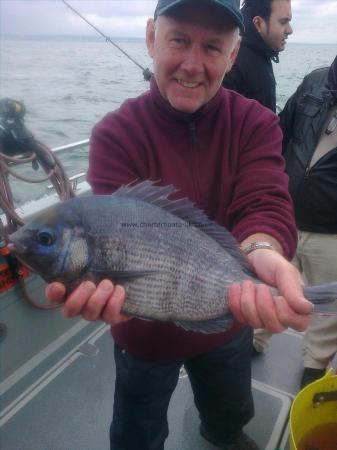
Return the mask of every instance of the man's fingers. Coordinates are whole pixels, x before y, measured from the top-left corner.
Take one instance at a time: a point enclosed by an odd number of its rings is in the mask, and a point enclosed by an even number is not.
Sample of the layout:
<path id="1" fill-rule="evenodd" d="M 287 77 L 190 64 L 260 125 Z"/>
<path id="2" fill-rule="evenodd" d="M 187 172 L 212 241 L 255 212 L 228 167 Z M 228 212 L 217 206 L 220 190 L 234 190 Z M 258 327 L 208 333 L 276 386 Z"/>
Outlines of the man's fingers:
<path id="1" fill-rule="evenodd" d="M 276 284 L 278 286 L 280 295 L 286 299 L 292 310 L 299 314 L 306 315 L 310 314 L 313 310 L 313 306 L 312 303 L 305 299 L 303 293 L 303 282 L 297 269 L 294 266 L 291 271 L 285 272 L 280 272 L 280 275 L 277 277 Z"/>
<path id="2" fill-rule="evenodd" d="M 66 292 L 66 287 L 61 283 L 57 282 L 53 282 L 53 283 L 47 285 L 46 289 L 45 290 L 45 294 L 47 298 L 51 303 L 58 304 L 63 302 Z"/>
<path id="3" fill-rule="evenodd" d="M 64 316 L 70 318 L 81 314 L 84 319 L 91 321 L 102 319 L 104 321 L 112 325 L 128 320 L 128 317 L 120 313 L 123 304 L 125 299 L 125 289 L 121 286 L 114 286 L 110 280 L 105 279 L 100 282 L 97 287 L 93 282 L 89 281 L 82 282 L 65 300 L 66 289 L 64 285 L 60 283 L 51 283 L 46 288 L 46 295 L 49 301 L 56 303 L 64 302 L 62 309 Z"/>
<path id="4" fill-rule="evenodd" d="M 263 328 L 263 324 L 260 319 L 259 316 L 256 305 L 256 298 L 257 294 L 256 290 L 257 286 L 253 282 L 249 281 L 245 281 L 242 283 L 241 304 L 241 311 L 247 322 L 254 328 Z"/>
<path id="5" fill-rule="evenodd" d="M 280 321 L 284 326 L 293 328 L 298 331 L 304 331 L 307 327 L 310 319 L 310 315 L 305 315 L 296 313 L 290 306 L 288 302 L 282 297 L 277 297 L 275 300 L 275 304 L 277 315 Z"/>
<path id="6" fill-rule="evenodd" d="M 241 323 L 245 323 L 246 322 L 244 316 L 242 315 L 241 308 L 241 287 L 239 284 L 235 283 L 230 286 L 229 287 L 227 291 L 227 296 L 228 306 L 230 310 L 236 319 L 237 320 Z"/>
<path id="7" fill-rule="evenodd" d="M 78 286 L 70 295 L 63 306 L 62 310 L 65 317 L 74 317 L 82 312 L 82 310 L 85 306 L 88 300 L 94 292 L 96 288 L 95 284 L 89 281 L 85 281 Z"/>
<path id="8" fill-rule="evenodd" d="M 106 279 L 100 282 L 97 287 L 93 293 L 88 299 L 84 309 L 82 313 L 83 318 L 89 321 L 93 321 L 99 319 L 106 304 L 114 290 L 114 286 L 112 282 Z"/>
<path id="9" fill-rule="evenodd" d="M 283 331 L 286 327 L 280 319 L 277 312 L 276 304 L 279 298 L 273 298 L 269 287 L 259 283 L 256 287 L 256 292 L 257 294 L 256 301 L 259 317 L 262 323 L 262 327 L 273 333 L 279 333 Z"/>
<path id="10" fill-rule="evenodd" d="M 123 287 L 117 284 L 114 289 L 101 315 L 101 319 L 107 323 L 113 325 L 124 321 L 129 320 L 129 317 L 124 315 L 120 313 L 122 307 L 125 299 L 125 291 Z"/>
<path id="11" fill-rule="evenodd" d="M 304 330 L 307 326 L 308 322 L 308 316 L 296 313 L 282 296 L 273 298 L 269 287 L 263 284 L 255 284 L 250 281 L 244 281 L 241 285 L 237 284 L 231 285 L 228 290 L 228 304 L 231 311 L 235 317 L 239 322 L 245 323 L 255 328 L 264 328 L 273 333 L 279 333 L 289 326 L 300 331 Z"/>

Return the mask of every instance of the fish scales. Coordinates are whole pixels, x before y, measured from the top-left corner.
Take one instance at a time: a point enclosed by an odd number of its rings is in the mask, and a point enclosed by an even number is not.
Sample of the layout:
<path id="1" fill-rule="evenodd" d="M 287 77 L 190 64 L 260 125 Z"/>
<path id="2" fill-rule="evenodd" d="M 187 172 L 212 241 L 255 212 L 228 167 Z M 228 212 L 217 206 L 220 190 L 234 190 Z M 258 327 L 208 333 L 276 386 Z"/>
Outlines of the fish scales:
<path id="1" fill-rule="evenodd" d="M 112 273 L 133 272 L 150 272 L 143 276 L 137 276 L 130 280 L 125 279 L 126 299 L 123 309 L 126 313 L 142 317 L 163 320 L 183 320 L 200 321 L 226 314 L 228 310 L 225 298 L 226 286 L 236 279 L 240 279 L 242 269 L 230 255 L 226 255 L 223 248 L 213 239 L 192 224 L 162 208 L 138 199 L 112 195 L 76 199 L 60 205 L 54 210 L 46 214 L 40 225 L 47 229 L 64 229 L 61 241 L 65 250 L 60 253 L 64 259 L 61 263 L 47 264 L 50 269 L 44 276 L 48 280 L 57 279 L 71 284 L 70 279 L 75 278 L 77 283 L 86 278 L 94 280 Z M 236 270 L 229 270 L 228 281 L 223 275 L 222 265 L 226 263 Z M 57 273 L 60 267 L 66 267 L 70 273 Z M 42 267 L 37 267 L 37 270 L 43 273 Z M 81 270 L 82 264 L 89 266 Z M 45 261 L 48 257 L 43 255 L 45 268 Z"/>
<path id="2" fill-rule="evenodd" d="M 211 240 L 204 246 L 197 246 L 186 245 L 186 224 L 184 221 L 178 221 L 176 217 L 166 219 L 165 224 L 180 222 L 184 227 L 174 227 L 158 228 L 154 226 L 138 227 L 132 228 L 131 232 L 135 234 L 135 240 L 142 243 L 138 246 L 131 245 L 127 252 L 129 257 L 133 262 L 134 267 L 150 268 L 156 266 L 159 271 L 170 269 L 166 277 L 159 274 L 155 277 L 147 278 L 143 280 L 135 280 L 132 284 L 132 288 L 127 288 L 128 297 L 123 310 L 134 315 L 144 304 L 146 308 L 151 308 L 151 315 L 165 320 L 183 318 L 189 318 L 193 320 L 202 320 L 209 311 L 204 307 L 207 303 L 206 291 L 214 301 L 214 282 L 209 287 L 207 281 L 209 270 L 206 264 L 209 258 L 210 247 L 213 245 L 223 259 L 223 250 L 219 248 L 218 244 Z M 145 218 L 144 205 L 138 205 L 142 210 L 135 212 L 133 204 L 132 223 L 151 224 L 164 223 L 161 211 L 159 219 L 152 211 L 151 219 Z M 222 296 L 217 292 L 223 311 L 224 299 L 224 284 L 222 280 L 217 286 Z M 187 241 L 189 245 L 192 239 L 188 237 Z M 129 228 L 127 228 L 128 239 L 130 234 Z M 198 234 L 200 230 L 192 230 Z M 200 271 L 204 274 L 196 276 Z M 130 238 L 127 242 L 134 242 Z M 219 265 L 219 260 L 214 262 Z"/>
<path id="3" fill-rule="evenodd" d="M 238 245 L 228 231 L 211 221 L 187 200 L 170 201 L 167 196 L 176 191 L 171 187 L 158 187 L 147 181 L 134 186 L 121 188 L 111 196 L 95 196 L 72 199 L 54 206 L 21 228 L 11 236 L 9 245 L 22 261 L 35 270 L 48 282 L 57 280 L 65 283 L 70 291 L 83 280 L 89 279 L 97 282 L 105 278 L 124 285 L 126 290 L 126 297 L 123 307 L 124 312 L 141 318 L 157 320 L 170 320 L 187 329 L 206 333 L 222 331 L 230 327 L 233 319 L 227 307 L 226 290 L 230 284 L 247 279 L 257 281 Z M 315 299 L 323 292 L 325 298 L 336 297 L 336 285 L 324 285 L 325 290 L 315 287 Z M 313 295 L 313 290 L 309 287 L 304 291 L 308 296 Z"/>
<path id="4" fill-rule="evenodd" d="M 223 281 L 223 274 L 217 271 L 218 277 L 208 277 L 208 268 L 203 264 L 198 264 L 200 267 L 190 263 L 188 258 L 179 265 L 179 259 L 183 260 L 183 256 L 169 265 L 173 271 L 168 272 L 167 276 L 158 274 L 157 280 L 153 277 L 142 280 L 138 280 L 133 283 L 133 291 L 128 290 L 129 295 L 128 298 L 133 300 L 133 292 L 135 297 L 135 306 L 137 309 L 137 302 L 150 305 L 153 312 L 157 307 L 161 315 L 165 309 L 164 302 L 166 298 L 169 305 L 169 311 L 167 316 L 165 313 L 165 319 L 190 318 L 194 320 L 201 320 L 206 316 L 217 315 L 220 311 L 213 311 L 215 304 L 212 305 L 211 311 L 209 311 L 208 303 L 212 300 L 218 302 L 222 313 L 224 312 L 225 303 L 224 292 L 225 285 Z M 125 310 L 130 313 L 135 312 L 130 307 L 130 302 L 125 303 Z M 150 298 L 146 285 L 150 287 L 149 291 L 155 294 Z M 166 265 L 158 267 L 166 270 Z"/>

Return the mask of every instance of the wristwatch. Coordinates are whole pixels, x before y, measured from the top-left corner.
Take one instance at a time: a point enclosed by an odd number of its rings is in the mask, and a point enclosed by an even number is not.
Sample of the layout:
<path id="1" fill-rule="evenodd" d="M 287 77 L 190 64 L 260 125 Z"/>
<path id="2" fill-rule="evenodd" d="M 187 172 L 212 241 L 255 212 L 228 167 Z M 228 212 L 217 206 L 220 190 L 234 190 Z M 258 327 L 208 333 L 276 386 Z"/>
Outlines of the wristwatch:
<path id="1" fill-rule="evenodd" d="M 246 247 L 245 247 L 242 249 L 245 254 L 247 255 L 253 251 L 259 249 L 268 249 L 273 250 L 273 246 L 268 242 L 264 241 L 257 241 L 249 243 Z"/>

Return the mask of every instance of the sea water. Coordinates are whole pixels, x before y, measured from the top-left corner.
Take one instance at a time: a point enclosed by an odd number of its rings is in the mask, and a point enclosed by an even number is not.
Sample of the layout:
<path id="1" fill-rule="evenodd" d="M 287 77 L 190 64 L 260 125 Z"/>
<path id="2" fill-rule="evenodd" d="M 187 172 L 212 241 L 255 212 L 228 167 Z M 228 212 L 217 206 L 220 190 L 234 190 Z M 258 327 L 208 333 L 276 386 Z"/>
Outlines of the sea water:
<path id="1" fill-rule="evenodd" d="M 24 102 L 27 110 L 24 122 L 38 140 L 50 147 L 55 147 L 88 138 L 94 125 L 109 111 L 116 109 L 126 98 L 135 97 L 148 89 L 148 83 L 143 78 L 141 70 L 116 48 L 100 39 L 75 38 L 2 39 L 0 45 L 0 98 L 7 97 Z M 288 44 L 286 50 L 280 54 L 280 62 L 274 66 L 277 83 L 277 99 L 279 106 L 283 107 L 286 101 L 295 90 L 305 75 L 315 68 L 330 65 L 336 54 L 336 45 Z M 152 62 L 147 53 L 144 40 L 138 39 L 115 40 L 126 52 L 142 66 L 152 68 Z M 87 150 L 77 150 L 73 153 L 61 156 L 62 162 L 70 176 L 87 169 Z M 17 204 L 45 194 L 45 186 L 31 185 L 27 190 L 27 185 L 14 181 L 14 195 Z"/>

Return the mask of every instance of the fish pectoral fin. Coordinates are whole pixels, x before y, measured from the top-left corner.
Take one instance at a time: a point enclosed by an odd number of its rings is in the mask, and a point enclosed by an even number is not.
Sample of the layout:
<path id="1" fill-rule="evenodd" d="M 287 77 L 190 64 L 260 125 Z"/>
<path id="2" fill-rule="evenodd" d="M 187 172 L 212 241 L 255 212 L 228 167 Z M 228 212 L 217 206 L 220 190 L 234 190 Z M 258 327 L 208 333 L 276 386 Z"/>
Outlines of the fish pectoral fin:
<path id="1" fill-rule="evenodd" d="M 91 271 L 96 278 L 101 279 L 105 278 L 109 279 L 115 283 L 121 283 L 133 280 L 133 279 L 140 278 L 159 273 L 161 271 L 155 270 L 119 270 L 97 269 Z"/>
<path id="2" fill-rule="evenodd" d="M 192 331 L 206 334 L 217 333 L 222 332 L 228 330 L 231 326 L 233 322 L 233 316 L 230 314 L 219 318 L 203 321 L 175 321 L 174 324 L 188 331 Z"/>

